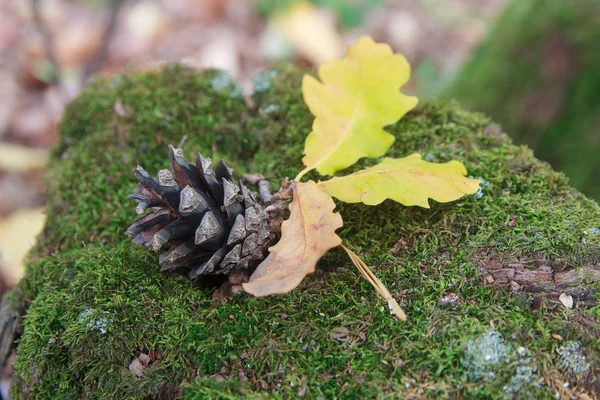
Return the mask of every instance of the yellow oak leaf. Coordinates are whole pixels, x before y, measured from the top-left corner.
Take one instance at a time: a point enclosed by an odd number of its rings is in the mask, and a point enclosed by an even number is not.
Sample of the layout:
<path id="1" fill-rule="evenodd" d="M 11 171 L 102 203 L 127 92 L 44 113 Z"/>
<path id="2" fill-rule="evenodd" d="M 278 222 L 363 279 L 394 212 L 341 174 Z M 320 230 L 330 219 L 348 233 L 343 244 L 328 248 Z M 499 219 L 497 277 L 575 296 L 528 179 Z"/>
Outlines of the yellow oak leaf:
<path id="1" fill-rule="evenodd" d="M 481 181 L 465 177 L 467 171 L 463 164 L 457 161 L 452 161 L 441 164 L 423 161 L 419 154 L 413 154 L 407 157 L 398 159 L 385 158 L 383 162 L 372 167 L 346 176 L 333 178 L 327 181 L 319 182 L 318 186 L 331 195 L 344 202 L 351 203 L 361 202 L 368 205 L 376 205 L 388 198 L 407 206 L 417 205 L 429 209 L 428 197 L 441 203 L 455 200 L 467 194 L 474 194 L 478 189 Z"/>
<path id="2" fill-rule="evenodd" d="M 386 44 L 376 43 L 368 36 L 364 36 L 349 48 L 347 57 L 341 60 L 327 62 L 320 67 L 318 74 L 321 82 L 311 76 L 306 75 L 303 79 L 303 93 L 304 99 L 315 119 L 312 127 L 312 131 L 306 139 L 303 162 L 307 168 L 299 174 L 298 178 L 315 167 L 320 174 L 330 175 L 353 164 L 362 157 L 381 157 L 394 142 L 394 137 L 382 128 L 397 121 L 407 112 L 416 106 L 418 101 L 416 97 L 404 95 L 399 90 L 406 82 L 410 75 L 410 66 L 402 54 L 394 54 L 390 46 Z"/>
<path id="3" fill-rule="evenodd" d="M 339 213 L 332 213 L 335 206 L 333 199 L 326 193 L 321 190 L 313 180 L 305 183 L 295 183 L 293 190 L 293 199 L 289 206 L 290 216 L 281 226 L 281 240 L 269 249 L 270 254 L 257 268 L 250 278 L 249 282 L 243 284 L 244 290 L 255 296 L 265 296 L 277 293 L 286 293 L 297 287 L 306 275 L 315 271 L 316 263 L 328 250 L 341 245 L 341 238 L 334 232 L 343 225 L 342 219 Z"/>

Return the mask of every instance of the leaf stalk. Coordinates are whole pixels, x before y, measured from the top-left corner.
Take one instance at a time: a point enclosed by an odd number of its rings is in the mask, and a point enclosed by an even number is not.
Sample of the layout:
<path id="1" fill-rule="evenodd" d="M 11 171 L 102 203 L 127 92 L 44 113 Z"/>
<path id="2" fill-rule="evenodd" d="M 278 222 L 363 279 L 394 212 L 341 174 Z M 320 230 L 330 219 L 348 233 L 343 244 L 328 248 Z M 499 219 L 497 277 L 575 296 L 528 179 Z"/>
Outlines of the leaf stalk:
<path id="1" fill-rule="evenodd" d="M 406 315 L 402 309 L 385 286 L 375 275 L 359 256 L 342 244 L 341 246 L 349 256 L 354 265 L 355 265 L 361 274 L 387 302 L 391 313 L 401 320 L 406 322 Z"/>

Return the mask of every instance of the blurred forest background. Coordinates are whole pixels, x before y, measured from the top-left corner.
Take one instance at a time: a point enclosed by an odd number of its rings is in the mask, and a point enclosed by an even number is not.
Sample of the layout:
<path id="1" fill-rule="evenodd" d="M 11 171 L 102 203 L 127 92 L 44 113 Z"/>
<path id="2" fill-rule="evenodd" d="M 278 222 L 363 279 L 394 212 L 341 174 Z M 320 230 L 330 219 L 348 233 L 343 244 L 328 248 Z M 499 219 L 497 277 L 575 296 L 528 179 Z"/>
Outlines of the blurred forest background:
<path id="1" fill-rule="evenodd" d="M 348 44 L 366 34 L 404 54 L 412 65 L 412 77 L 405 91 L 423 98 L 457 99 L 470 109 L 487 113 L 518 142 L 531 146 L 535 153 L 569 175 L 574 185 L 597 201 L 600 195 L 600 102 L 600 3 L 596 0 L 465 0 L 135 0 L 0 0 L 0 294 L 15 283 L 22 274 L 22 258 L 43 226 L 44 186 L 43 177 L 48 151 L 56 139 L 63 109 L 85 86 L 93 75 L 129 72 L 156 67 L 169 62 L 180 62 L 197 68 L 214 67 L 228 71 L 250 95 L 253 76 L 280 61 L 289 61 L 310 68 L 343 55 Z"/>

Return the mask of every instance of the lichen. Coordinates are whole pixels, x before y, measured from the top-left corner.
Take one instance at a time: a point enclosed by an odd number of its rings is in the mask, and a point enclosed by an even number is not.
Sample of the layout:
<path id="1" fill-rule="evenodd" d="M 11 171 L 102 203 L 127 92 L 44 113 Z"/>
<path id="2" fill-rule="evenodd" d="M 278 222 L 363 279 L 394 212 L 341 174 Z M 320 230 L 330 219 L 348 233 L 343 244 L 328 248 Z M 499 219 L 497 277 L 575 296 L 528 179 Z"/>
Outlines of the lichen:
<path id="1" fill-rule="evenodd" d="M 600 254 L 600 238 L 582 233 L 600 224 L 599 206 L 570 187 L 565 177 L 534 158 L 530 150 L 513 145 L 505 135 L 489 136 L 482 133 L 491 121 L 483 115 L 470 113 L 453 103 L 426 102 L 388 129 L 397 139 L 388 156 L 399 157 L 416 152 L 435 155 L 437 161 L 462 160 L 471 175 L 484 177 L 489 184 L 478 201 L 470 196 L 449 204 L 432 203 L 431 210 L 406 207 L 387 201 L 376 207 L 337 203 L 346 224 L 338 234 L 367 262 L 408 313 L 409 322 L 398 323 L 341 251 L 331 251 L 299 288 L 286 295 L 256 298 L 241 294 L 228 301 L 213 300 L 209 284 L 190 281 L 179 273 L 161 274 L 154 254 L 124 238 L 124 230 L 136 218 L 135 205 L 125 199 L 137 185 L 130 170 L 139 163 L 154 172 L 167 166 L 166 143 L 177 143 L 187 134 L 184 150 L 190 158 L 198 151 L 216 159 L 225 158 L 238 176 L 244 172 L 264 173 L 274 185 L 302 169 L 301 148 L 314 120 L 300 96 L 302 71 L 290 66 L 280 66 L 268 86 L 254 95 L 255 109 L 249 110 L 242 99 L 212 87 L 218 71 L 198 72 L 173 66 L 153 72 L 104 78 L 93 83 L 66 109 L 59 142 L 53 152 L 48 178 L 48 223 L 28 262 L 26 277 L 11 295 L 20 298 L 28 307 L 17 351 L 15 396 L 46 398 L 170 398 L 183 394 L 189 398 L 295 398 L 300 392 L 307 398 L 441 397 L 500 398 L 519 389 L 543 399 L 553 395 L 545 385 L 538 387 L 531 372 L 541 375 L 547 366 L 560 366 L 552 333 L 581 343 L 592 371 L 596 368 L 600 344 L 587 329 L 562 313 L 596 319 L 600 308 L 554 312 L 547 305 L 535 314 L 524 299 L 481 283 L 477 257 L 483 250 L 501 255 L 535 252 L 547 259 L 569 259 L 573 268 Z M 493 320 L 507 347 L 525 347 L 534 355 L 521 365 L 513 350 L 494 367 L 492 381 L 467 381 L 468 364 L 463 366 L 464 344 L 479 338 Z M 155 354 L 154 362 L 138 377 L 127 368 L 138 354 Z M 439 299 L 451 291 L 462 300 L 450 309 L 439 304 Z M 105 334 L 87 322 L 102 318 L 108 322 Z M 118 100 L 127 107 L 128 115 L 116 114 L 114 104 Z M 259 113 L 267 105 L 279 105 L 278 113 Z M 344 174 L 371 164 L 377 160 L 364 160 Z M 514 214 L 520 216 L 512 228 L 506 225 Z M 527 380 L 526 384 L 515 377 L 520 368 Z M 331 331 L 345 334 L 332 340 Z"/>
<path id="2" fill-rule="evenodd" d="M 490 330 L 481 336 L 469 341 L 466 347 L 465 354 L 461 362 L 466 369 L 466 375 L 470 380 L 487 379 L 491 379 L 494 375 L 493 371 L 496 364 L 500 363 L 501 361 L 509 356 L 509 349 L 505 344 L 502 336 L 498 331 Z"/>
<path id="3" fill-rule="evenodd" d="M 108 320 L 103 314 L 97 315 L 99 314 L 96 310 L 92 309 L 86 309 L 80 313 L 77 322 L 84 325 L 88 330 L 96 330 L 102 334 L 106 334 L 108 330 L 109 324 L 112 323 L 112 320 Z"/>
<path id="4" fill-rule="evenodd" d="M 475 177 L 480 181 L 480 185 L 476 193 L 472 195 L 473 200 L 478 200 L 482 199 L 485 194 L 485 192 L 484 192 L 490 184 L 491 183 L 481 177 Z"/>
<path id="5" fill-rule="evenodd" d="M 564 370 L 572 376 L 583 376 L 589 373 L 590 365 L 585 356 L 582 352 L 580 343 L 575 341 L 571 341 L 559 347 L 556 350 L 560 357 L 560 368 Z"/>
<path id="6" fill-rule="evenodd" d="M 280 111 L 280 106 L 276 104 L 267 104 L 262 107 L 261 106 L 260 112 L 264 117 L 268 117 L 272 114 L 276 114 Z"/>
<path id="7" fill-rule="evenodd" d="M 516 351 L 516 355 L 512 355 L 515 359 L 513 366 L 514 374 L 507 385 L 503 387 L 505 394 L 503 398 L 507 399 L 521 398 L 519 399 L 528 398 L 532 399 L 535 398 L 529 387 L 533 385 L 538 389 L 542 383 L 539 376 L 536 372 L 535 364 L 530 351 L 523 347 L 519 347 Z"/>
<path id="8" fill-rule="evenodd" d="M 585 232 L 589 235 L 594 236 L 600 236 L 600 228 L 596 227 L 594 227 L 589 229 Z"/>
<path id="9" fill-rule="evenodd" d="M 482 381 L 491 387 L 502 388 L 502 392 L 498 394 L 499 398 L 505 399 L 522 398 L 535 398 L 541 387 L 541 381 L 536 371 L 536 364 L 528 348 L 521 346 L 516 349 L 511 343 L 507 343 L 499 332 L 492 329 L 479 336 L 470 340 L 465 347 L 465 353 L 460 363 L 465 367 L 466 380 L 473 381 Z"/>
<path id="10" fill-rule="evenodd" d="M 272 80 L 277 76 L 278 72 L 275 68 L 270 70 L 267 70 L 259 74 L 253 78 L 253 87 L 255 93 L 268 91 L 270 89 Z"/>
<path id="11" fill-rule="evenodd" d="M 211 87 L 218 92 L 227 93 L 230 97 L 238 98 L 243 96 L 243 90 L 236 81 L 230 74 L 225 71 L 218 71 L 211 81 Z"/>

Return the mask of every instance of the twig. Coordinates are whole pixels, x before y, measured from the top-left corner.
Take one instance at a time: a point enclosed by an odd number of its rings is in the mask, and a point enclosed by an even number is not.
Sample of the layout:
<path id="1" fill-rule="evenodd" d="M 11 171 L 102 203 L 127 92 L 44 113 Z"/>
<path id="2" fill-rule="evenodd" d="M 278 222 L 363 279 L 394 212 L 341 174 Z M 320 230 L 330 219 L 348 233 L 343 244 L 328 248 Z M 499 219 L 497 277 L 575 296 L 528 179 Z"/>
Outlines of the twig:
<path id="1" fill-rule="evenodd" d="M 258 182 L 258 186 L 259 194 L 264 204 L 270 204 L 273 198 L 273 195 L 271 194 L 270 187 L 270 182 L 267 180 L 261 180 Z"/>
<path id="2" fill-rule="evenodd" d="M 110 0 L 108 22 L 105 28 L 100 45 L 93 59 L 86 67 L 83 74 L 81 83 L 82 85 L 97 71 L 104 61 L 106 57 L 111 39 L 115 31 L 118 14 L 121 7 L 125 0 Z"/>
<path id="3" fill-rule="evenodd" d="M 31 7 L 34 21 L 42 37 L 46 54 L 51 67 L 50 82 L 58 86 L 61 80 L 59 68 L 56 60 L 53 40 L 42 19 L 40 9 L 40 0 L 31 0 Z"/>
<path id="4" fill-rule="evenodd" d="M 262 174 L 243 174 L 242 179 L 246 182 L 250 183 L 252 185 L 257 185 L 261 180 L 265 180 L 267 178 Z"/>
<path id="5" fill-rule="evenodd" d="M 253 185 L 258 185 L 259 194 L 264 204 L 271 204 L 273 197 L 271 191 L 271 187 L 270 183 L 263 174 L 244 174 L 242 177 L 243 180 Z"/>

